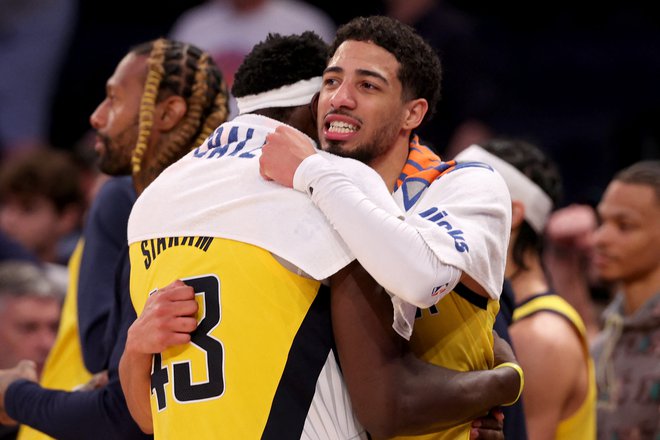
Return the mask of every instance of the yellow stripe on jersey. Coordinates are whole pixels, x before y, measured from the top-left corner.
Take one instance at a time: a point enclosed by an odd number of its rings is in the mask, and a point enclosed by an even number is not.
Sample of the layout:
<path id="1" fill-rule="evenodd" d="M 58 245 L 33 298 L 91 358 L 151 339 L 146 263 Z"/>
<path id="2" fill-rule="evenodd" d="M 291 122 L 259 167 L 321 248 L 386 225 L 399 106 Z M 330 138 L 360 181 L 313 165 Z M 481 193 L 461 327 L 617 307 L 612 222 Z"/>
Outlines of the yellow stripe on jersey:
<path id="1" fill-rule="evenodd" d="M 269 252 L 254 246 L 230 240 L 215 238 L 200 247 L 184 245 L 181 237 L 177 245 L 163 246 L 157 255 L 151 254 L 150 246 L 137 241 L 130 246 L 131 272 L 131 295 L 136 311 L 140 314 L 150 293 L 167 285 L 175 279 L 181 279 L 195 288 L 200 306 L 198 330 L 193 334 L 193 343 L 171 348 L 153 357 L 155 368 L 152 377 L 152 411 L 156 438 L 170 439 L 191 438 L 227 438 L 260 439 L 270 424 L 269 415 L 277 403 L 276 395 L 290 357 L 295 357 L 292 348 L 301 338 L 307 338 L 314 344 L 318 335 L 300 334 L 300 328 L 318 296 L 320 282 L 298 276 L 281 266 Z M 289 407 L 287 412 L 308 412 L 303 403 L 301 408 Z M 297 377 L 297 383 L 305 383 L 304 377 Z M 326 332 L 331 333 L 329 319 Z M 329 354 L 329 346 L 324 356 Z"/>
<path id="2" fill-rule="evenodd" d="M 49 354 L 44 367 L 40 383 L 45 388 L 71 391 L 76 387 L 86 383 L 91 379 L 92 375 L 84 366 L 78 330 L 77 301 L 77 290 L 79 270 L 83 247 L 82 238 L 77 244 L 75 249 L 70 258 L 68 265 L 68 284 L 55 343 Z M 27 426 L 21 426 L 18 437 L 19 440 L 43 440 L 52 438 Z"/>

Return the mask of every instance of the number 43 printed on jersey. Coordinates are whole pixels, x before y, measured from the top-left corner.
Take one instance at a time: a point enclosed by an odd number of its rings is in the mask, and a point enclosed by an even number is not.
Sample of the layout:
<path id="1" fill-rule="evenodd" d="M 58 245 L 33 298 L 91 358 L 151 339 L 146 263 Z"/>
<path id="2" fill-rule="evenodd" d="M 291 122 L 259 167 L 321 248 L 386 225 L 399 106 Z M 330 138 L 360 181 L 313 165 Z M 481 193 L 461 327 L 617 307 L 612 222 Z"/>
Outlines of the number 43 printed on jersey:
<path id="1" fill-rule="evenodd" d="M 151 390 L 156 396 L 159 411 L 165 410 L 167 402 L 166 386 L 172 382 L 172 393 L 176 401 L 180 403 L 187 403 L 218 398 L 224 393 L 225 384 L 224 375 L 224 349 L 222 343 L 210 334 L 219 323 L 221 318 L 220 297 L 220 280 L 214 275 L 206 275 L 182 280 L 193 289 L 197 298 L 201 297 L 203 306 L 198 314 L 202 316 L 197 328 L 191 335 L 191 344 L 185 350 L 199 350 L 203 356 L 196 356 L 195 359 L 205 358 L 205 365 L 200 367 L 205 368 L 206 380 L 194 382 L 193 377 L 193 367 L 197 371 L 200 366 L 194 365 L 192 360 L 178 360 L 169 365 L 162 366 L 162 357 L 160 353 L 153 355 L 153 366 L 151 378 Z"/>

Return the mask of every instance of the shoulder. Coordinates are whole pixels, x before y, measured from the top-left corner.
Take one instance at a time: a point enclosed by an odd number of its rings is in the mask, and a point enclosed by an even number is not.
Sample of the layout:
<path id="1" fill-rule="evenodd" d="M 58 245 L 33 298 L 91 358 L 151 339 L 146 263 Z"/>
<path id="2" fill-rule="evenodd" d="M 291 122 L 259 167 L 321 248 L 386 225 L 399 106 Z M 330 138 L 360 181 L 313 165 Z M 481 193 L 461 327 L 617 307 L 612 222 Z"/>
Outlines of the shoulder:
<path id="1" fill-rule="evenodd" d="M 581 362 L 583 358 L 583 347 L 580 335 L 574 325 L 565 317 L 557 313 L 543 310 L 518 321 L 510 326 L 510 332 L 516 346 L 524 347 L 524 351 L 535 353 L 545 359 L 552 359 L 561 360 L 562 363 L 571 358 Z"/>
<path id="2" fill-rule="evenodd" d="M 424 195 L 425 205 L 431 201 L 436 204 L 457 205 L 468 208 L 472 212 L 479 212 L 504 218 L 510 217 L 511 203 L 510 193 L 503 179 L 491 168 L 483 164 L 472 166 L 459 166 L 450 168 L 433 181 Z"/>
<path id="3" fill-rule="evenodd" d="M 137 197 L 132 184 L 132 180 L 130 176 L 114 178 L 107 181 L 100 189 L 91 205 L 87 220 L 85 234 L 86 236 L 90 230 L 90 225 L 114 225 L 119 226 L 125 224 L 127 220 L 132 207 Z"/>
<path id="4" fill-rule="evenodd" d="M 99 190 L 97 195 L 94 200 L 93 204 L 103 203 L 111 201 L 128 201 L 132 204 L 137 197 L 133 185 L 131 176 L 123 176 L 121 177 L 114 177 L 108 180 Z"/>

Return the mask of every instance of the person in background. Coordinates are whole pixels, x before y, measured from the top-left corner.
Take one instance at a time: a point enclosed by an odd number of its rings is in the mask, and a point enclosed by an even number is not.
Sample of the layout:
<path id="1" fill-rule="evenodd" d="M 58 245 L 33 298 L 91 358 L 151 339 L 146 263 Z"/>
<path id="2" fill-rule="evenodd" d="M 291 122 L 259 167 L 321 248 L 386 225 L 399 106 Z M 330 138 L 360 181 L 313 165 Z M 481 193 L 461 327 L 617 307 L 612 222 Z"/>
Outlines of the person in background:
<path id="1" fill-rule="evenodd" d="M 0 170 L 0 228 L 34 254 L 43 262 L 65 265 L 70 255 L 61 253 L 59 246 L 62 240 L 80 228 L 85 205 L 79 169 L 68 152 L 43 148 L 29 151 L 4 161 Z"/>
<path id="2" fill-rule="evenodd" d="M 335 25 L 331 18 L 319 9 L 301 0 L 205 0 L 207 1 L 184 12 L 173 25 L 170 34 L 171 38 L 182 41 L 187 41 L 209 52 L 225 76 L 229 89 L 233 83 L 234 74 L 246 55 L 254 45 L 265 39 L 269 33 L 290 34 L 297 34 L 307 31 L 314 31 L 326 42 L 330 42 L 334 36 Z M 232 117 L 237 114 L 236 104 L 232 97 L 230 104 Z"/>
<path id="3" fill-rule="evenodd" d="M 557 206 L 561 197 L 561 178 L 556 166 L 536 145 L 520 140 L 497 139 L 484 144 L 470 146 L 455 157 L 458 162 L 477 161 L 490 165 L 502 175 L 511 193 L 512 205 L 512 232 L 507 257 L 505 276 L 511 286 L 516 304 L 510 329 L 513 344 L 527 379 L 523 397 L 529 439 L 549 439 L 582 440 L 595 439 L 595 420 L 596 394 L 595 375 L 585 327 L 578 313 L 570 304 L 554 291 L 544 269 L 542 261 L 545 225 L 553 208 Z"/>
<path id="4" fill-rule="evenodd" d="M 105 98 L 90 117 L 90 123 L 97 133 L 95 148 L 100 157 L 99 166 L 104 173 L 114 176 L 101 189 L 90 209 L 81 240 L 69 264 L 70 283 L 57 342 L 48 360 L 41 386 L 28 380 L 20 380 L 20 371 L 10 370 L 0 373 L 0 401 L 11 419 L 36 429 L 22 428 L 21 439 L 44 438 L 46 434 L 59 439 L 87 438 L 106 439 L 140 439 L 145 438 L 129 414 L 121 388 L 117 371 L 128 327 L 136 317 L 128 295 L 128 266 L 126 230 L 129 214 L 136 197 L 170 164 L 199 144 L 227 117 L 227 94 L 222 75 L 209 55 L 191 44 L 164 39 L 157 39 L 134 47 L 124 56 L 107 82 Z M 69 392 L 75 388 L 87 385 L 92 373 L 103 375 L 107 370 L 107 381 L 94 379 L 96 390 Z"/>
<path id="5" fill-rule="evenodd" d="M 598 225 L 597 215 L 594 207 L 588 204 L 574 203 L 561 208 L 551 214 L 545 231 L 546 245 L 544 249 L 544 263 L 557 292 L 569 302 L 579 313 L 585 325 L 591 344 L 601 330 L 601 323 L 598 318 L 613 298 L 608 283 L 603 281 L 599 280 L 593 264 L 593 233 Z"/>
<path id="6" fill-rule="evenodd" d="M 43 269 L 36 264 L 28 261 L 6 260 L 0 263 L 0 354 L 0 369 L 10 368 L 23 359 L 35 362 L 37 375 L 41 374 L 48 354 L 54 342 L 60 315 L 61 303 L 64 293 L 46 275 Z"/>
<path id="7" fill-rule="evenodd" d="M 55 340 L 61 309 L 61 304 L 64 293 L 46 274 L 36 262 L 21 260 L 3 260 L 0 264 L 0 369 L 12 368 L 21 360 L 31 361 L 25 368 L 25 374 L 35 381 L 41 373 L 48 354 Z M 0 426 L 0 439 L 15 438 L 18 428 Z M 0 424 L 6 423 L 6 419 L 0 416 Z"/>
<path id="8" fill-rule="evenodd" d="M 647 160 L 636 163 L 618 172 L 609 184 L 597 208 L 599 224 L 593 235 L 595 272 L 599 278 L 612 284 L 617 294 L 603 314 L 604 328 L 593 343 L 592 349 L 596 364 L 598 391 L 598 438 L 603 440 L 654 439 L 660 437 L 660 401 L 657 390 L 660 386 L 660 161 Z"/>

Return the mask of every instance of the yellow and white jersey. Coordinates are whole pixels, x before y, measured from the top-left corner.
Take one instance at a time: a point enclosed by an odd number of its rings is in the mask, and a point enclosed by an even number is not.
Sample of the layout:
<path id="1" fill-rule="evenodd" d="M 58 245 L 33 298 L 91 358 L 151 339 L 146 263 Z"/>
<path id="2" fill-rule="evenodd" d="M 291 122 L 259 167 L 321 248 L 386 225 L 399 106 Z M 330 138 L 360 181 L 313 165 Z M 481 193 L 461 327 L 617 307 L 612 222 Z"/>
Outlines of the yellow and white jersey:
<path id="1" fill-rule="evenodd" d="M 150 293 L 178 278 L 195 289 L 200 307 L 198 314 L 199 324 L 189 344 L 174 347 L 154 356 L 152 377 L 152 411 L 156 438 L 171 439 L 189 438 L 264 439 L 339 439 L 366 438 L 355 417 L 335 358 L 330 315 L 329 291 L 320 282 L 299 276 L 284 268 L 269 252 L 255 246 L 231 240 L 209 237 L 170 237 L 136 242 L 130 245 L 131 271 L 131 297 L 139 315 Z"/>
<path id="2" fill-rule="evenodd" d="M 179 278 L 196 289 L 200 306 L 199 325 L 188 344 L 154 355 L 151 403 L 156 438 L 289 439 L 342 439 L 367 438 L 356 419 L 335 357 L 330 315 L 329 292 L 320 283 L 355 258 L 325 218 L 306 195 L 264 180 L 259 173 L 259 158 L 266 135 L 282 123 L 257 115 L 242 115 L 216 129 L 205 143 L 162 172 L 136 201 L 128 223 L 131 269 L 131 298 L 139 316 L 150 293 Z M 348 164 L 346 169 L 367 192 L 372 193 L 393 210 L 398 211 L 380 176 L 355 160 L 335 158 Z M 300 270 L 299 275 L 285 268 L 279 261 L 284 260 Z"/>

